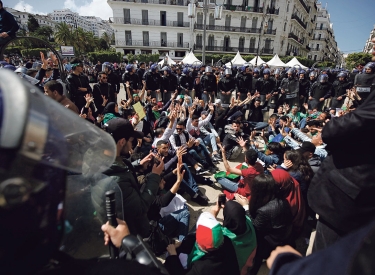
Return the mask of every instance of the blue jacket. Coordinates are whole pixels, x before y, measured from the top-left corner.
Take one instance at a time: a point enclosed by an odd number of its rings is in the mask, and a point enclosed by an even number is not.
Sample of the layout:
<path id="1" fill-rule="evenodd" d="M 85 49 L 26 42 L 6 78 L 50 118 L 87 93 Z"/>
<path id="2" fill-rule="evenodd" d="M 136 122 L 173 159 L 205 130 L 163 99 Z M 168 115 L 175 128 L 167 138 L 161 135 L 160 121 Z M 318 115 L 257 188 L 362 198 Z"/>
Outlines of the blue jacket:
<path id="1" fill-rule="evenodd" d="M 19 29 L 18 23 L 16 21 L 13 15 L 5 10 L 6 9 L 0 9 L 0 33 L 6 32 L 9 36 L 15 36 L 16 33 Z"/>

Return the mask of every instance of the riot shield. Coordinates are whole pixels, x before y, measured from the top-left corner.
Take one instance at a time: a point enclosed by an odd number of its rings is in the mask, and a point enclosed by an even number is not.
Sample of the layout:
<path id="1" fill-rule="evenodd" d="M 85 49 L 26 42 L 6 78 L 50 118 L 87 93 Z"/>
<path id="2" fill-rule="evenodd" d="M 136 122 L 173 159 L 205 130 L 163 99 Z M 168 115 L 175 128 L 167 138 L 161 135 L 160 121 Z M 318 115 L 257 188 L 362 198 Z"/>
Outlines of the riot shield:
<path id="1" fill-rule="evenodd" d="M 299 82 L 295 80 L 290 81 L 284 82 L 282 86 L 281 87 L 285 92 L 285 102 L 287 105 L 288 103 L 290 107 L 294 105 L 300 106 L 299 105 Z"/>
<path id="2" fill-rule="evenodd" d="M 84 259 L 97 258 L 109 254 L 108 246 L 104 246 L 104 235 L 101 230 L 101 225 L 107 223 L 105 203 L 105 193 L 111 190 L 115 191 L 117 218 L 124 220 L 123 214 L 122 193 L 116 181 L 106 175 L 98 173 L 90 176 L 78 175 L 72 175 L 68 176 L 64 207 L 65 223 L 64 236 L 60 248 L 60 250 L 75 258 Z"/>

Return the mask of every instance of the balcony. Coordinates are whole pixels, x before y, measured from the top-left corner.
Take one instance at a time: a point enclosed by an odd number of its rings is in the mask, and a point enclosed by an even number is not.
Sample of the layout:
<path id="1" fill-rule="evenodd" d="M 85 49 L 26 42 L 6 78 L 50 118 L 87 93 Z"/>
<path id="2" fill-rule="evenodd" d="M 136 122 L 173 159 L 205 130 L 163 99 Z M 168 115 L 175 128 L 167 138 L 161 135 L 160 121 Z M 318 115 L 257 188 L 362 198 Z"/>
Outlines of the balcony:
<path id="1" fill-rule="evenodd" d="M 264 54 L 273 54 L 274 49 L 272 48 L 273 49 L 262 48 L 261 53 Z"/>
<path id="2" fill-rule="evenodd" d="M 316 27 L 315 30 L 327 30 L 327 27 Z"/>
<path id="3" fill-rule="evenodd" d="M 319 37 L 314 37 L 310 40 L 322 40 L 325 38 Z"/>
<path id="4" fill-rule="evenodd" d="M 113 17 L 109 18 L 109 23 L 122 24 L 141 25 L 160 26 L 181 27 L 190 27 L 190 22 L 172 21 L 166 21 L 168 20 L 163 21 L 150 19 L 146 20 L 140 19 L 134 19 L 119 17 Z"/>
<path id="5" fill-rule="evenodd" d="M 115 43 L 116 46 L 129 47 L 155 47 L 159 47 L 178 48 L 189 48 L 189 43 L 187 42 L 183 43 L 175 42 L 169 42 L 155 41 L 151 41 L 135 40 L 129 39 L 127 40 L 116 40 Z"/>
<path id="6" fill-rule="evenodd" d="M 263 13 L 264 9 L 263 7 L 254 7 L 239 5 L 229 5 L 225 4 L 227 5 L 223 5 L 223 9 L 225 10 L 236 11 L 241 11 L 250 12 L 259 13 Z"/>
<path id="7" fill-rule="evenodd" d="M 314 47 L 316 48 L 312 48 L 311 51 L 320 51 L 321 49 L 322 48 Z"/>
<path id="8" fill-rule="evenodd" d="M 108 1 L 121 2 L 139 3 L 160 4 L 171 5 L 174 5 L 183 6 L 187 6 L 188 4 L 188 0 L 110 0 Z"/>
<path id="9" fill-rule="evenodd" d="M 252 48 L 238 47 L 234 47 L 216 46 L 206 46 L 206 51 L 226 52 L 235 52 L 239 51 L 242 53 L 257 53 L 257 48 Z M 202 51 L 203 50 L 203 46 L 199 44 L 195 44 L 194 46 L 194 50 Z"/>
<path id="10" fill-rule="evenodd" d="M 270 7 L 272 8 L 267 7 L 266 12 L 268 14 L 272 14 L 279 15 L 279 8 L 276 9 L 275 7 Z"/>
<path id="11" fill-rule="evenodd" d="M 268 30 L 268 29 L 264 31 L 264 34 L 272 35 L 276 35 L 276 29 L 273 30 L 271 29 Z"/>
<path id="12" fill-rule="evenodd" d="M 302 38 L 300 38 L 296 35 L 292 33 L 289 33 L 288 38 L 294 39 L 295 41 L 302 45 L 304 44 L 304 38 L 300 39 Z"/>
<path id="13" fill-rule="evenodd" d="M 307 28 L 307 24 L 304 23 L 296 14 L 292 14 L 291 19 L 294 20 L 292 19 L 296 20 L 305 30 Z"/>
<path id="14" fill-rule="evenodd" d="M 246 28 L 242 27 L 224 26 L 210 25 L 206 25 L 206 30 L 220 31 L 231 32 L 235 32 L 254 33 L 260 33 L 261 28 Z M 204 25 L 202 24 L 195 24 L 194 28 L 199 30 L 203 30 L 204 29 Z M 276 30 L 275 31 L 276 33 Z"/>
<path id="15" fill-rule="evenodd" d="M 308 14 L 310 11 L 310 6 L 309 8 L 303 0 L 299 0 L 299 1 L 306 11 Z"/>
<path id="16" fill-rule="evenodd" d="M 306 44 L 306 49 L 309 51 L 312 49 L 307 45 Z"/>

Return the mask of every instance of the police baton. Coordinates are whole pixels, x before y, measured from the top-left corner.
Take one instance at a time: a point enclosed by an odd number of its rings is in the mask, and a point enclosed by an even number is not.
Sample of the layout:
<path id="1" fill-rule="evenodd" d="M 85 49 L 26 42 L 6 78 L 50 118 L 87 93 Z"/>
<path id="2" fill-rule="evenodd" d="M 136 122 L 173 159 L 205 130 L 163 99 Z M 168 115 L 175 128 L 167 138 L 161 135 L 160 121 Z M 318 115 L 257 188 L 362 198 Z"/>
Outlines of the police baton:
<path id="1" fill-rule="evenodd" d="M 106 212 L 108 221 L 110 225 L 116 228 L 118 224 L 117 221 L 116 216 L 117 218 L 116 209 L 115 192 L 112 190 L 105 193 L 106 199 Z M 115 247 L 111 241 L 109 241 L 109 249 L 110 259 L 118 259 L 119 255 L 119 249 Z"/>

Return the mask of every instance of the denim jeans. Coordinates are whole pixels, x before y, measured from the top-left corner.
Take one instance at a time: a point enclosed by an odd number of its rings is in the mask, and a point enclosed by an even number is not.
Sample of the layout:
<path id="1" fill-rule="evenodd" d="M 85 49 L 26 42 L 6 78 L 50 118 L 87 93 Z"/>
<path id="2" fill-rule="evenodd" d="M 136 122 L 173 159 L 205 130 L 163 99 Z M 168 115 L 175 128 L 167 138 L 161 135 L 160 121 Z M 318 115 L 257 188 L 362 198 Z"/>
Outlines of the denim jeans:
<path id="1" fill-rule="evenodd" d="M 202 96 L 201 97 L 204 102 L 204 103 L 208 103 L 209 98 L 207 93 L 203 93 L 202 91 Z"/>
<path id="2" fill-rule="evenodd" d="M 184 178 L 180 185 L 182 189 L 186 192 L 192 197 L 199 191 L 198 186 L 188 166 L 184 163 L 183 164 L 183 170 L 185 170 Z"/>
<path id="3" fill-rule="evenodd" d="M 210 133 L 210 134 L 206 136 L 203 140 L 206 145 L 211 145 L 213 151 L 216 152 L 218 150 L 217 146 L 216 139 L 215 135 L 212 133 Z"/>
<path id="4" fill-rule="evenodd" d="M 217 181 L 223 188 L 223 189 L 228 190 L 228 191 L 233 193 L 237 191 L 238 189 L 238 183 L 236 182 L 234 182 L 226 178 L 218 178 Z"/>
<path id="5" fill-rule="evenodd" d="M 184 208 L 176 211 L 164 217 L 160 220 L 159 221 L 159 225 L 162 230 L 167 236 L 172 237 L 178 236 L 178 240 L 181 242 L 185 237 L 188 233 L 189 226 L 190 214 L 187 205 L 185 204 Z"/>
<path id="6" fill-rule="evenodd" d="M 197 153 L 203 153 L 204 157 L 206 161 L 209 165 L 213 165 L 213 163 L 209 152 L 205 145 L 205 144 L 201 138 L 198 138 L 199 142 L 200 142 L 198 146 L 194 146 L 195 150 L 196 148 Z"/>
<path id="7" fill-rule="evenodd" d="M 306 118 L 305 118 L 301 119 L 301 121 L 299 123 L 299 128 L 301 129 L 305 128 L 307 123 Z"/>

